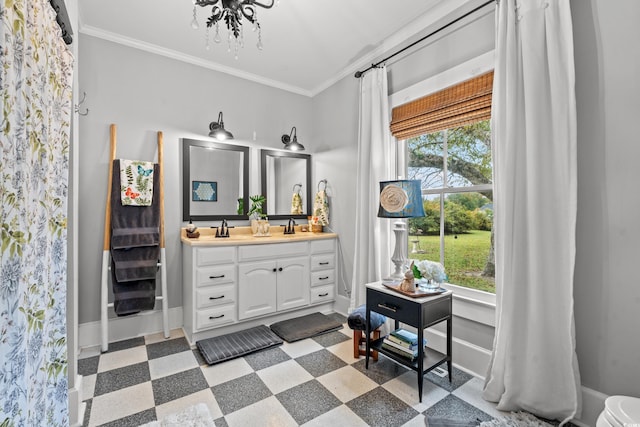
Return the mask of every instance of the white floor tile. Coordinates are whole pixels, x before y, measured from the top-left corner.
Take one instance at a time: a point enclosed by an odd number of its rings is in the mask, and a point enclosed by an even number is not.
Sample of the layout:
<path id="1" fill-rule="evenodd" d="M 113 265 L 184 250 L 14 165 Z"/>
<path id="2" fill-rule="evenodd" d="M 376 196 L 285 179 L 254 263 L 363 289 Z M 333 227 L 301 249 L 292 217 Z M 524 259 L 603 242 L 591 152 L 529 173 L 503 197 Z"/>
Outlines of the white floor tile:
<path id="1" fill-rule="evenodd" d="M 485 400 L 482 397 L 482 392 L 484 385 L 484 380 L 477 378 L 473 378 L 452 392 L 453 395 L 478 408 L 494 418 L 501 418 L 509 414 L 509 412 L 500 411 L 496 409 L 496 404 Z"/>
<path id="2" fill-rule="evenodd" d="M 342 402 L 347 402 L 377 387 L 376 383 L 357 370 L 350 366 L 346 366 L 317 378 L 320 383 L 331 392 Z"/>
<path id="3" fill-rule="evenodd" d="M 363 357 L 356 358 L 354 357 L 353 348 L 353 343 L 352 338 L 351 340 L 342 342 L 333 346 L 327 348 L 327 350 L 331 352 L 342 360 L 349 364 L 357 363 Z"/>
<path id="4" fill-rule="evenodd" d="M 152 335 L 145 336 L 145 344 L 147 345 L 160 342 L 167 340 L 164 336 L 164 332 L 160 332 Z M 167 339 L 173 339 L 177 338 L 184 337 L 184 332 L 181 328 L 170 330 L 170 337 Z"/>
<path id="5" fill-rule="evenodd" d="M 134 414 L 154 407 L 154 400 L 152 386 L 151 382 L 146 382 L 141 384 L 129 387 L 99 396 L 93 398 L 91 408 L 89 426 L 96 426 Z"/>
<path id="6" fill-rule="evenodd" d="M 210 389 L 206 389 L 178 399 L 163 404 L 156 407 L 156 412 L 158 420 L 162 420 L 167 416 L 173 413 L 179 412 L 191 406 L 201 403 L 206 404 L 213 419 L 219 418 L 223 416 L 222 412 Z"/>
<path id="7" fill-rule="evenodd" d="M 367 427 L 366 423 L 345 405 L 342 405 L 302 425 L 305 427 L 320 427 L 333 426 L 337 427 L 341 426 L 358 427 Z"/>
<path id="8" fill-rule="evenodd" d="M 416 372 L 410 371 L 382 385 L 383 389 L 384 388 L 409 405 L 419 412 L 422 412 L 441 400 L 449 394 L 447 391 L 425 379 L 423 382 L 422 402 L 419 402 L 418 389 L 418 380 Z"/>
<path id="9" fill-rule="evenodd" d="M 258 427 L 262 426 L 277 427 L 297 427 L 297 424 L 293 418 L 280 403 L 275 396 L 271 396 L 254 404 L 232 413 L 225 416 L 225 419 L 229 427 Z"/>
<path id="10" fill-rule="evenodd" d="M 120 368 L 138 363 L 143 362 L 148 360 L 146 346 L 138 346 L 133 348 L 112 352 L 114 353 L 106 353 L 100 356 L 98 368 L 98 373 L 104 372 L 110 370 Z"/>
<path id="11" fill-rule="evenodd" d="M 288 360 L 288 361 L 257 371 L 257 374 L 274 395 L 292 387 L 293 387 L 313 379 L 313 376 L 294 360 Z"/>
<path id="12" fill-rule="evenodd" d="M 97 378 L 97 373 L 92 375 L 86 375 L 82 377 L 82 400 L 88 400 L 94 396 L 96 380 Z"/>
<path id="13" fill-rule="evenodd" d="M 174 374 L 180 372 L 199 367 L 198 363 L 191 349 L 183 352 L 177 353 L 162 357 L 150 360 L 149 363 L 149 368 L 151 379 L 152 380 Z"/>
<path id="14" fill-rule="evenodd" d="M 251 373 L 254 371 L 249 364 L 242 358 L 237 358 L 232 360 L 209 366 L 209 365 L 202 366 L 201 369 L 210 387 L 227 382 Z"/>
<path id="15" fill-rule="evenodd" d="M 295 358 L 323 349 L 323 347 L 315 341 L 311 339 L 306 339 L 290 343 L 284 342 L 280 348 L 291 357 Z"/>

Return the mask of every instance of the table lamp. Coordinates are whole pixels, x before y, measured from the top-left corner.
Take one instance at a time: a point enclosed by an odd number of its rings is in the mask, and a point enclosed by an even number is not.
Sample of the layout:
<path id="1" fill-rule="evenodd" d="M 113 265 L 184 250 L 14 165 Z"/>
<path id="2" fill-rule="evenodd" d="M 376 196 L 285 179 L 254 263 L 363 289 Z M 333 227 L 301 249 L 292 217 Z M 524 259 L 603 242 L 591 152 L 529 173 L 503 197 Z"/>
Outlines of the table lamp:
<path id="1" fill-rule="evenodd" d="M 380 182 L 380 202 L 377 216 L 383 218 L 394 218 L 399 219 L 417 217 L 422 217 L 425 215 L 423 205 L 421 186 L 421 180 L 397 180 L 393 181 L 384 181 Z M 395 270 L 389 278 L 393 280 L 402 280 L 404 277 L 403 267 L 407 262 L 407 232 L 405 221 L 399 220 L 394 223 L 395 247 L 391 260 L 395 266 Z"/>

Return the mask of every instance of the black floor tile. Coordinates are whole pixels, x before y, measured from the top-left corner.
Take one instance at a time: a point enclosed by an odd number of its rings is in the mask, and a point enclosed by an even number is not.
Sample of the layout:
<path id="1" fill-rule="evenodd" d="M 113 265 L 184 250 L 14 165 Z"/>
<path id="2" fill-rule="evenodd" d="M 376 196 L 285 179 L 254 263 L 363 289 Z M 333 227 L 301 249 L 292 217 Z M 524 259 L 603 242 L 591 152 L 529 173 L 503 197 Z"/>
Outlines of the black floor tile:
<path id="1" fill-rule="evenodd" d="M 147 410 L 134 414 L 130 416 L 126 417 L 101 425 L 101 427 L 136 427 L 153 421 L 157 421 L 155 407 Z"/>
<path id="2" fill-rule="evenodd" d="M 171 375 L 153 380 L 152 387 L 155 404 L 157 406 L 165 403 L 188 395 L 208 388 L 208 384 L 200 368 L 199 367 Z"/>
<path id="3" fill-rule="evenodd" d="M 264 399 L 272 395 L 271 391 L 268 388 L 262 381 L 257 374 L 252 373 L 236 379 L 217 385 L 211 388 L 215 398 L 224 416 Z"/>
<path id="4" fill-rule="evenodd" d="M 459 387 L 464 384 L 468 381 L 474 377 L 469 374 L 454 367 L 452 367 L 452 380 L 453 381 L 449 382 L 448 372 L 446 376 L 442 377 L 436 374 L 432 371 L 428 372 L 425 376 L 425 378 L 433 383 L 446 390 L 450 392 L 454 391 Z M 439 366 L 446 371 L 447 367 L 446 363 Z"/>
<path id="5" fill-rule="evenodd" d="M 110 343 L 108 345 L 108 353 L 110 353 L 131 348 L 145 345 L 145 341 L 144 337 L 137 337 L 135 338 L 129 339 L 121 341 Z"/>
<path id="6" fill-rule="evenodd" d="M 321 345 L 326 348 L 343 342 L 352 339 L 342 333 L 337 331 L 333 331 L 335 332 L 331 332 L 313 337 L 312 339 Z"/>
<path id="7" fill-rule="evenodd" d="M 160 342 L 147 345 L 147 351 L 148 359 L 150 360 L 161 357 L 190 350 L 192 350 L 185 337 L 181 337 L 175 339 L 165 340 Z"/>
<path id="8" fill-rule="evenodd" d="M 346 403 L 347 406 L 370 426 L 378 426 L 399 427 L 416 417 L 419 413 L 411 407 L 383 388 L 378 387 Z"/>
<path id="9" fill-rule="evenodd" d="M 450 394 L 429 408 L 424 412 L 424 416 L 431 417 L 445 418 L 466 421 L 474 421 L 478 420 L 480 422 L 491 421 L 493 418 L 478 408 L 470 404 L 455 396 Z"/>
<path id="10" fill-rule="evenodd" d="M 94 393 L 94 397 L 135 385 L 149 381 L 150 381 L 150 374 L 148 364 L 148 362 L 141 362 L 136 364 L 131 365 L 116 369 L 111 370 L 97 374 Z"/>
<path id="11" fill-rule="evenodd" d="M 346 366 L 347 363 L 327 350 L 323 349 L 297 358 L 294 360 L 299 364 L 313 376 L 316 378 L 323 375 Z"/>
<path id="12" fill-rule="evenodd" d="M 78 360 L 78 374 L 84 376 L 92 375 L 97 373 L 98 369 L 99 360 L 100 356 L 91 357 Z"/>
<path id="13" fill-rule="evenodd" d="M 341 402 L 327 389 L 315 379 L 283 391 L 275 396 L 299 425 L 300 425 L 317 417 L 341 405 Z"/>
<path id="14" fill-rule="evenodd" d="M 409 369 L 387 358 L 384 355 L 380 354 L 377 362 L 370 358 L 369 363 L 369 369 L 365 368 L 366 363 L 365 358 L 354 363 L 352 366 L 359 371 L 378 384 L 382 384 L 399 376 L 409 371 Z"/>
<path id="15" fill-rule="evenodd" d="M 291 359 L 292 358 L 279 347 L 273 347 L 271 348 L 259 351 L 244 356 L 245 361 L 256 371 L 264 369 Z"/>

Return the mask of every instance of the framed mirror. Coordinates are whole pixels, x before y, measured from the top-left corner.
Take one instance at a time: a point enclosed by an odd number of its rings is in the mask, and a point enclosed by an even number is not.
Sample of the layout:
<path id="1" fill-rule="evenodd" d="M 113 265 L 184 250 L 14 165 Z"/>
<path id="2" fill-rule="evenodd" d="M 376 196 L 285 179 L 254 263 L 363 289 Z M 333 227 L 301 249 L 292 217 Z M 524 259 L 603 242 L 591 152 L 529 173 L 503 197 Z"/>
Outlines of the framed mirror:
<path id="1" fill-rule="evenodd" d="M 188 139 L 184 138 L 182 142 L 183 146 L 183 221 L 206 221 L 228 219 L 247 219 L 247 212 L 249 205 L 249 147 L 231 145 L 208 141 Z"/>
<path id="2" fill-rule="evenodd" d="M 267 198 L 263 210 L 270 219 L 278 219 L 291 218 L 306 219 L 311 213 L 312 209 L 311 196 L 311 155 L 282 151 L 266 150 L 262 149 L 261 154 L 261 192 Z M 298 196 L 294 202 L 294 194 Z"/>

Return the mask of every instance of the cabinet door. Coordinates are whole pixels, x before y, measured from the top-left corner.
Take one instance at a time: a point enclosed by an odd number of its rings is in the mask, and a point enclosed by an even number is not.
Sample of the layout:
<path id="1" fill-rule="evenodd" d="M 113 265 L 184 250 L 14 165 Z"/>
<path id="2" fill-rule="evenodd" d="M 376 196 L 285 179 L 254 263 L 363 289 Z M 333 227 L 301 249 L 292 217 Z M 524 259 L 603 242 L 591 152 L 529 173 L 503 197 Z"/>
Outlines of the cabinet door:
<path id="1" fill-rule="evenodd" d="M 305 306 L 309 304 L 309 284 L 310 280 L 309 267 L 309 261 L 308 257 L 299 257 L 283 261 L 278 261 L 277 303 L 277 310 L 279 311 L 297 307 Z"/>
<path id="2" fill-rule="evenodd" d="M 277 265 L 275 261 L 264 261 L 247 264 L 239 264 L 238 303 L 238 316 L 240 320 L 276 312 L 276 297 Z"/>

